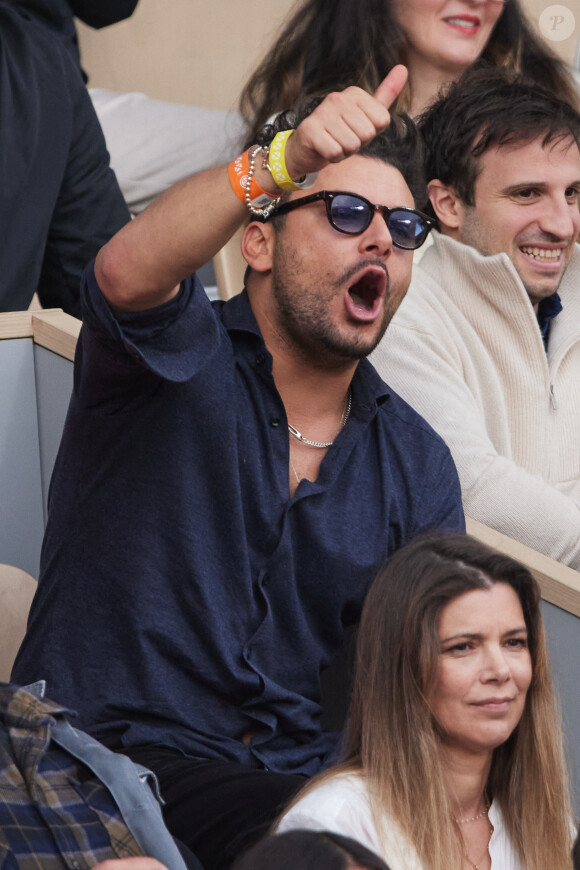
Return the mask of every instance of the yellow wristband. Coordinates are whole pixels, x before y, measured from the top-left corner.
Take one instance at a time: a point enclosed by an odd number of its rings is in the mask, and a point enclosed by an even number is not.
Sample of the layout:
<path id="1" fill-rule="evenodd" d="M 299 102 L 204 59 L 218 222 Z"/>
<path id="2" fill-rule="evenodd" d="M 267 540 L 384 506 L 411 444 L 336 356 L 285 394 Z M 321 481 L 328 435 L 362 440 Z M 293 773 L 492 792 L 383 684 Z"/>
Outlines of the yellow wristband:
<path id="1" fill-rule="evenodd" d="M 312 186 L 317 177 L 317 173 L 311 173 L 298 182 L 294 181 L 290 176 L 287 169 L 285 161 L 285 151 L 287 143 L 294 130 L 287 130 L 278 133 L 271 142 L 270 147 L 268 161 L 268 167 L 277 186 L 284 190 L 288 191 L 308 188 Z"/>

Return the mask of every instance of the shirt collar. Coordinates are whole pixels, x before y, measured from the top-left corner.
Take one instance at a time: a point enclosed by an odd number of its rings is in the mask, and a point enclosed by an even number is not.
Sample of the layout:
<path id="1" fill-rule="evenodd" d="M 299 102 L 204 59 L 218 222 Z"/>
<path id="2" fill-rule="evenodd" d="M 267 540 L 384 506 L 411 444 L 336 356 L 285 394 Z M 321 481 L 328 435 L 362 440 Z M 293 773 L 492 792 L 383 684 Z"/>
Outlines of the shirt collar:
<path id="1" fill-rule="evenodd" d="M 263 339 L 259 327 L 252 309 L 246 289 L 225 302 L 221 302 L 221 316 L 223 324 L 228 331 L 243 331 L 251 334 L 258 338 L 263 344 Z M 362 397 L 363 402 L 374 402 L 380 406 L 388 397 L 390 392 L 388 387 L 378 374 L 370 362 L 366 358 L 360 360 L 353 378 L 353 396 Z"/>
<path id="2" fill-rule="evenodd" d="M 358 394 L 363 396 L 367 401 L 377 405 L 383 404 L 389 397 L 390 393 L 390 389 L 386 383 L 381 378 L 374 367 L 368 359 L 362 358 L 359 362 L 352 381 L 353 389 L 353 395 Z"/>
<path id="3" fill-rule="evenodd" d="M 259 327 L 252 309 L 247 291 L 244 289 L 242 292 L 232 297 L 225 302 L 219 303 L 222 307 L 221 312 L 222 321 L 228 332 L 236 330 L 248 332 L 258 337 L 263 341 Z"/>

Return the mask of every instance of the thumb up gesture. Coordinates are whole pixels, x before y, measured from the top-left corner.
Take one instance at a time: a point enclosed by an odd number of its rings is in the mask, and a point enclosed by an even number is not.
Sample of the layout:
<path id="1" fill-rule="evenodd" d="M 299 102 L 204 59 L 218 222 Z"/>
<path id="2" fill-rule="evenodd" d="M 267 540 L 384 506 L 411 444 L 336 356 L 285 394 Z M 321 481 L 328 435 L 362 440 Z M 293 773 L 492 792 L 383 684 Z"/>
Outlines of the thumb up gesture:
<path id="1" fill-rule="evenodd" d="M 373 95 L 357 87 L 348 87 L 344 91 L 330 93 L 309 116 L 302 121 L 288 141 L 285 158 L 290 177 L 298 178 L 321 169 L 329 163 L 336 163 L 358 152 L 360 148 L 388 126 L 390 122 L 389 108 L 402 90 L 407 80 L 407 68 L 397 64 L 386 76 Z"/>

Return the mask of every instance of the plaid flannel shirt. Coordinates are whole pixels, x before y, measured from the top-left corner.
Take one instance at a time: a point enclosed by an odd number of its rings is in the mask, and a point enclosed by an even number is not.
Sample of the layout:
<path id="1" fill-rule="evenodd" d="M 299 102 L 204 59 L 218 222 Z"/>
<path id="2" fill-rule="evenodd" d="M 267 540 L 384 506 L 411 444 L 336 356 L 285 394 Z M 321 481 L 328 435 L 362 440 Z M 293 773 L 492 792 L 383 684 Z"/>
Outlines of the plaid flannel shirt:
<path id="1" fill-rule="evenodd" d="M 85 870 L 106 859 L 138 856 L 142 852 L 124 823 L 114 800 L 107 789 L 87 767 L 51 741 L 51 728 L 67 710 L 49 701 L 41 700 L 23 689 L 0 683 L 0 867 L 4 870 L 61 870 L 65 868 Z"/>

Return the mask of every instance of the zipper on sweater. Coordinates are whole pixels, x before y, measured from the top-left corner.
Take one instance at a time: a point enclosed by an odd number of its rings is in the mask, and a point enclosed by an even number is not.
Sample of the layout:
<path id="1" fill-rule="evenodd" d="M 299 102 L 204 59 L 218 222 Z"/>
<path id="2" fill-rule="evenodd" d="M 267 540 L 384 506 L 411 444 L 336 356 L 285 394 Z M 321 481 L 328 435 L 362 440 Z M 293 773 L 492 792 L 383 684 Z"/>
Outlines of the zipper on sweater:
<path id="1" fill-rule="evenodd" d="M 556 410 L 558 409 L 558 406 L 555 395 L 553 385 L 551 382 L 549 386 L 549 391 L 551 404 L 553 409 Z"/>

